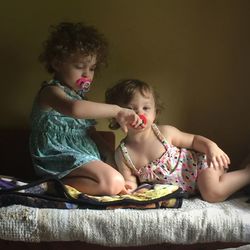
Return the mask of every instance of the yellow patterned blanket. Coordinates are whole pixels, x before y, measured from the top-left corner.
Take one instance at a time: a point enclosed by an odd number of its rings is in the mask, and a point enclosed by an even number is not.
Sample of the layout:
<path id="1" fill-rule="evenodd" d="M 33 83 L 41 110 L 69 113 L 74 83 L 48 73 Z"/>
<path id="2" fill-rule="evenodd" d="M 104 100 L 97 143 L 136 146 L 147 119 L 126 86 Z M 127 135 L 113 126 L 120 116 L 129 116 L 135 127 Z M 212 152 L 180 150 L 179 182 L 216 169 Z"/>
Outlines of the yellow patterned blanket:
<path id="1" fill-rule="evenodd" d="M 94 196 L 85 194 L 78 191 L 72 187 L 65 185 L 58 179 L 54 177 L 49 177 L 28 183 L 18 180 L 14 177 L 0 176 L 0 207 L 2 207 L 17 204 L 41 208 L 70 208 L 68 209 L 77 208 L 105 209 L 128 208 L 146 209 L 149 208 L 181 208 L 183 197 L 185 196 L 183 191 L 178 186 L 172 185 L 163 185 L 157 184 L 156 185 L 146 184 L 139 186 L 132 194 L 109 196 Z"/>
<path id="2" fill-rule="evenodd" d="M 81 193 L 75 189 L 69 186 L 65 186 L 69 194 L 76 199 L 84 200 L 93 205 L 104 207 L 107 209 L 124 208 L 135 208 L 139 209 L 140 208 L 144 209 L 149 208 L 177 208 L 181 207 L 184 194 L 178 186 L 172 185 L 165 185 L 157 184 L 153 185 L 147 184 L 143 184 L 136 189 L 133 193 L 129 194 L 110 196 L 94 196 Z"/>

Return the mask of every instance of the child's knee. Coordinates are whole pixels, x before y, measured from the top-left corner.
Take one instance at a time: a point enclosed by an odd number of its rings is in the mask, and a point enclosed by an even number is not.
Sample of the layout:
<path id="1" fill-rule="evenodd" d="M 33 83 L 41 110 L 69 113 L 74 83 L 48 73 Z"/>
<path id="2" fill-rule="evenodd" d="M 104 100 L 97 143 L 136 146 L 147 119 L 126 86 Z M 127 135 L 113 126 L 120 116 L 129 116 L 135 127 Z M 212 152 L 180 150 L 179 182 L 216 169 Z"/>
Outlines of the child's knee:
<path id="1" fill-rule="evenodd" d="M 122 175 L 118 172 L 118 173 L 114 175 L 109 178 L 108 182 L 102 183 L 102 189 L 106 195 L 116 195 L 120 193 L 124 188 L 125 184 L 125 181 Z"/>
<path id="2" fill-rule="evenodd" d="M 212 168 L 208 168 L 204 170 L 203 171 L 198 178 L 197 182 L 198 186 L 198 188 L 203 199 L 211 203 L 220 202 L 225 200 L 225 196 L 223 192 L 221 191 L 219 183 L 220 183 L 220 177 L 222 174 L 220 170 L 216 170 Z"/>
<path id="3" fill-rule="evenodd" d="M 200 192 L 203 199 L 204 200 L 211 203 L 221 202 L 225 200 L 226 199 L 224 195 L 224 194 L 221 193 L 220 190 L 219 190 L 215 188 L 211 188 L 207 190 L 201 190 Z"/>

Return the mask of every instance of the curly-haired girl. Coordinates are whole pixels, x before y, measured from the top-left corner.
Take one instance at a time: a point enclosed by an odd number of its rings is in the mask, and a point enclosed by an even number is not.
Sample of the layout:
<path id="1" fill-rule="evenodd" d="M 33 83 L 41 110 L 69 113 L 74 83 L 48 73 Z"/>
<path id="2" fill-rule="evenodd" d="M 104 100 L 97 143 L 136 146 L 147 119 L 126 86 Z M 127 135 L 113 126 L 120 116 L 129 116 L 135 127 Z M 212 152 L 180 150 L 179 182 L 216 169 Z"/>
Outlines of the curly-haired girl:
<path id="1" fill-rule="evenodd" d="M 52 74 L 52 80 L 43 83 L 34 101 L 31 117 L 30 151 L 34 167 L 39 176 L 50 175 L 54 175 L 60 178 L 64 183 L 72 186 L 82 192 L 94 195 L 111 195 L 121 193 L 125 188 L 125 181 L 121 174 L 110 165 L 101 160 L 100 154 L 96 144 L 91 138 L 88 132 L 96 123 L 91 119 L 108 118 L 115 118 L 124 130 L 127 131 L 127 125 L 132 123 L 138 127 L 141 121 L 138 115 L 132 110 L 109 104 L 93 102 L 86 100 L 85 95 L 89 90 L 93 79 L 95 70 L 107 64 L 107 43 L 103 35 L 96 30 L 96 28 L 80 23 L 70 23 L 64 22 L 51 27 L 50 35 L 44 44 L 44 49 L 39 58 L 46 68 L 48 72 Z"/>

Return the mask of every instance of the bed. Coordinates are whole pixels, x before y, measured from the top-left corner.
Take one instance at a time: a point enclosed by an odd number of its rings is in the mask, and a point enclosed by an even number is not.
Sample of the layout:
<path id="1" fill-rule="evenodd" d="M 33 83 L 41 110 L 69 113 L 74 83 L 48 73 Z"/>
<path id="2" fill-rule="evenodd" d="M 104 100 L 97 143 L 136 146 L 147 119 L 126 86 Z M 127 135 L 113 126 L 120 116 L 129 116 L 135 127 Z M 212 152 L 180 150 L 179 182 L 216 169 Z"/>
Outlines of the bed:
<path id="1" fill-rule="evenodd" d="M 203 201 L 198 197 L 183 200 L 182 206 L 178 208 L 143 209 L 116 209 L 108 210 L 86 209 L 64 209 L 38 208 L 16 204 L 0 208 L 0 249 L 7 249 L 102 249 L 197 249 L 217 249 L 236 248 L 242 246 L 250 248 L 250 203 L 247 202 L 248 198 L 243 192 L 239 192 L 228 200 L 224 202 L 213 204 Z M 28 150 L 28 129 L 2 129 L 0 132 L 1 154 L 2 165 L 0 174 L 12 176 L 31 181 L 34 177 Z M 114 146 L 115 139 L 113 132 L 103 132 L 102 135 Z"/>

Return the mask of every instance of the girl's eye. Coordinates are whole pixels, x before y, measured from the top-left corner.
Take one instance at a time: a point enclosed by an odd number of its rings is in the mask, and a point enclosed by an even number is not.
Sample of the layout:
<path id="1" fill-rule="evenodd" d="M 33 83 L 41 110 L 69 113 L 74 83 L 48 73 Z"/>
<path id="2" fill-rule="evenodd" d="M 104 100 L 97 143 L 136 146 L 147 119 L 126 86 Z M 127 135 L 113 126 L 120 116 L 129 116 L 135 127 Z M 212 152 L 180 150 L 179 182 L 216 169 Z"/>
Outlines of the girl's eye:
<path id="1" fill-rule="evenodd" d="M 95 65 L 97 64 L 95 64 L 91 66 L 90 69 L 91 71 L 95 71 L 97 66 Z"/>
<path id="2" fill-rule="evenodd" d="M 144 107 L 143 110 L 149 110 L 151 108 L 149 107 Z"/>
<path id="3" fill-rule="evenodd" d="M 78 69 L 83 69 L 84 67 L 84 65 L 78 64 L 80 65 L 76 65 L 74 66 Z"/>

